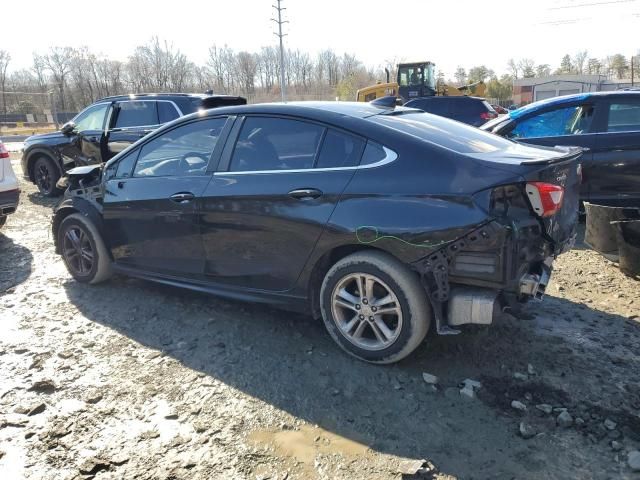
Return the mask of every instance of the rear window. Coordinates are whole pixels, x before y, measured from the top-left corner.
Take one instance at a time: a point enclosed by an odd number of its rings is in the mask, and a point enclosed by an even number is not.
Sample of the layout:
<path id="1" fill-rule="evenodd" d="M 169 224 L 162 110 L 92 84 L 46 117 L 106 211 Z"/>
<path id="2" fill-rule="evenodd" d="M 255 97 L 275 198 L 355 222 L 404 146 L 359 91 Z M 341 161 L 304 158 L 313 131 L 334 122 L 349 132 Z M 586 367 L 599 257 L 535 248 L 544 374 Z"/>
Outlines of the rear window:
<path id="1" fill-rule="evenodd" d="M 473 153 L 487 153 L 507 149 L 512 146 L 513 142 L 498 136 L 446 118 L 424 113 L 408 113 L 400 115 L 376 115 L 367 119 L 405 133 L 417 138 L 462 154 Z"/>
<path id="2" fill-rule="evenodd" d="M 423 110 L 423 111 L 437 115 L 448 115 L 450 111 L 450 102 L 446 99 L 432 98 L 434 99 L 425 99 L 413 101 L 406 104 L 406 106 Z"/>
<path id="3" fill-rule="evenodd" d="M 165 101 L 160 101 L 157 103 L 159 122 L 161 124 L 163 124 L 178 118 L 180 115 L 173 104 L 173 103 Z"/>

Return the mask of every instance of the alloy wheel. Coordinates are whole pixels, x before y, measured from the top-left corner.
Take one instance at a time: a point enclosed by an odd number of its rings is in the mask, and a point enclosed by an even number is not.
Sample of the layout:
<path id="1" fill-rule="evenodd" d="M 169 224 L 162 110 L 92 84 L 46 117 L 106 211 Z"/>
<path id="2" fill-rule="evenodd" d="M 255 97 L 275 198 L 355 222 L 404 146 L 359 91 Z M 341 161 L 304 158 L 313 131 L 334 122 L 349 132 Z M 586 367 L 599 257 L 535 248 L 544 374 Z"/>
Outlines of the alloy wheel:
<path id="1" fill-rule="evenodd" d="M 52 178 L 51 173 L 47 165 L 42 164 L 38 166 L 36 173 L 36 182 L 38 186 L 43 192 L 48 193 L 52 190 Z"/>
<path id="2" fill-rule="evenodd" d="M 94 253 L 88 235 L 80 228 L 76 226 L 71 226 L 65 233 L 63 241 L 63 254 L 67 264 L 77 275 L 83 276 L 89 274 L 93 266 L 94 260 Z"/>
<path id="3" fill-rule="evenodd" d="M 401 333 L 403 318 L 402 311 L 398 298 L 391 288 L 379 278 L 373 275 L 364 273 L 354 273 L 346 276 L 333 288 L 331 307 L 334 321 L 345 338 L 358 347 L 368 350 L 382 350 L 393 344 Z"/>

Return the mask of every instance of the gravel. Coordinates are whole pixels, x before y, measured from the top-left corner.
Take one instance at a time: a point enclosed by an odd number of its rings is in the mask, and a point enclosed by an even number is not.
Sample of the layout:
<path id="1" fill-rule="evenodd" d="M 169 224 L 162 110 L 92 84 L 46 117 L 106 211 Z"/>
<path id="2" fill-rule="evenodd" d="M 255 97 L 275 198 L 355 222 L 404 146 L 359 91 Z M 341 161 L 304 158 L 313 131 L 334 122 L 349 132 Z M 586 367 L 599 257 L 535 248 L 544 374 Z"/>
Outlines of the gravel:
<path id="1" fill-rule="evenodd" d="M 22 183 L 21 205 L 0 233 L 0 478 L 57 479 L 91 478 L 190 479 L 390 479 L 406 465 L 420 478 L 440 479 L 469 478 L 631 478 L 640 461 L 640 386 L 634 380 L 640 367 L 640 283 L 623 275 L 615 266 L 582 245 L 558 258 L 545 301 L 526 304 L 520 313 L 503 314 L 491 328 L 471 326 L 455 337 L 428 336 L 425 345 L 400 364 L 385 367 L 366 365 L 342 353 L 332 342 L 319 321 L 260 305 L 235 302 L 119 276 L 96 287 L 73 282 L 52 247 L 49 223 L 53 201 L 39 196 L 32 184 Z M 568 416 L 583 419 L 583 425 L 557 429 L 555 419 Z M 516 411 L 510 406 L 514 400 L 545 407 Z M 437 377 L 437 387 L 422 375 Z M 515 379 L 512 372 L 520 372 L 528 378 Z M 475 399 L 467 402 L 460 388 Z"/>

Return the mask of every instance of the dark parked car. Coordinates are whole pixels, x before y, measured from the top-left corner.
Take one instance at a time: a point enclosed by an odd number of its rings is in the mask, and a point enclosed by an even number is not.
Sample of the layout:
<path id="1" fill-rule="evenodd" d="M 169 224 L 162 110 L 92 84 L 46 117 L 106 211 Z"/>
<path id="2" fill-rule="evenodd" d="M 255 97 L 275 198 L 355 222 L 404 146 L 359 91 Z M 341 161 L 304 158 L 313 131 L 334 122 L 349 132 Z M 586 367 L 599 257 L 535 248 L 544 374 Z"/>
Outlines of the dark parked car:
<path id="1" fill-rule="evenodd" d="M 499 105 L 493 104 L 491 104 L 492 107 L 498 115 L 503 115 L 508 113 L 508 110 L 505 108 Z"/>
<path id="2" fill-rule="evenodd" d="M 419 109 L 423 111 L 455 120 L 471 125 L 476 126 L 482 125 L 488 121 L 497 117 L 498 115 L 491 105 L 484 99 L 479 97 L 465 96 L 433 96 L 411 100 L 405 104 L 405 106 Z"/>
<path id="3" fill-rule="evenodd" d="M 582 150 L 528 147 L 444 118 L 403 107 L 380 107 L 373 104 L 308 102 L 297 104 L 269 104 L 223 108 L 181 118 L 161 128 L 125 150 L 103 166 L 79 167 L 68 172 L 69 188 L 54 214 L 52 228 L 57 250 L 75 280 L 97 284 L 116 272 L 229 297 L 274 304 L 321 316 L 331 336 L 347 352 L 366 361 L 389 364 L 406 356 L 420 344 L 432 323 L 440 334 L 458 333 L 454 326 L 471 323 L 490 324 L 499 306 L 542 296 L 554 257 L 570 246 L 576 225 L 579 183 L 577 159 Z"/>
<path id="4" fill-rule="evenodd" d="M 25 141 L 22 162 L 22 167 L 25 178 L 35 183 L 43 195 L 56 196 L 62 192 L 56 187 L 57 180 L 72 167 L 104 162 L 161 125 L 184 115 L 203 109 L 224 106 L 246 104 L 246 100 L 242 97 L 189 94 L 139 94 L 117 96 L 104 98 L 87 107 L 57 132 L 31 136 Z"/>
<path id="5" fill-rule="evenodd" d="M 533 103 L 483 125 L 481 129 L 521 142 L 539 145 L 564 145 L 579 146 L 585 149 L 582 159 L 584 182 L 582 186 L 581 199 L 595 203 L 613 206 L 640 206 L 640 92 L 628 91 L 616 91 L 579 94 L 553 98 Z"/>

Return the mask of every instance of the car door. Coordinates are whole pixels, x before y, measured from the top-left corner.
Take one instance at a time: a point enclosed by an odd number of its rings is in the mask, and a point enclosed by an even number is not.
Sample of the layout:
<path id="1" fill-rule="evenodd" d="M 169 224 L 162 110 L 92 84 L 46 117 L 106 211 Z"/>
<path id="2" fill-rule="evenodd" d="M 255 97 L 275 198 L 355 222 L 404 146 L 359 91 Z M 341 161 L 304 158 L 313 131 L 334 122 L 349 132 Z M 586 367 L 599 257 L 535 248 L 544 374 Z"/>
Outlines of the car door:
<path id="1" fill-rule="evenodd" d="M 625 96 L 615 96 L 603 101 L 602 132 L 597 134 L 593 160 L 588 172 L 590 189 L 589 196 L 590 200 L 597 203 L 623 206 L 632 205 L 640 205 L 640 97 L 623 95 Z"/>
<path id="2" fill-rule="evenodd" d="M 106 141 L 106 159 L 108 160 L 149 133 L 157 129 L 160 124 L 159 118 L 158 105 L 156 101 L 152 100 L 124 100 L 115 102 Z"/>
<path id="3" fill-rule="evenodd" d="M 352 177 L 361 156 L 365 143 L 363 139 L 345 132 L 297 118 L 268 116 L 249 116 L 238 120 L 233 133 L 224 150 L 219 169 L 205 190 L 202 199 L 202 226 L 204 247 L 206 256 L 205 274 L 214 282 L 239 287 L 271 291 L 286 291 L 293 287 L 328 220 L 342 192 Z"/>
<path id="4" fill-rule="evenodd" d="M 585 149 L 581 159 L 583 167 L 583 183 L 581 187 L 581 200 L 587 200 L 589 192 L 588 179 L 591 175 L 589 171 L 592 164 L 593 152 L 596 142 L 596 125 L 594 121 L 600 108 L 598 103 L 592 101 L 588 102 L 578 102 L 571 104 L 564 104 L 541 111 L 516 120 L 513 124 L 509 125 L 507 132 L 500 132 L 500 134 L 519 142 L 545 146 L 579 146 Z"/>
<path id="5" fill-rule="evenodd" d="M 63 162 L 67 167 L 94 164 L 102 162 L 103 158 L 102 143 L 104 138 L 106 120 L 111 107 L 111 102 L 105 102 L 90 106 L 73 119 L 75 125 L 72 131 L 68 133 L 70 140 L 67 144 L 61 147 L 61 153 L 63 158 Z"/>
<path id="6" fill-rule="evenodd" d="M 195 119 L 159 134 L 110 165 L 105 175 L 103 216 L 105 225 L 105 233 L 114 259 L 117 266 L 181 277 L 202 277 L 204 265 L 204 257 L 197 202 L 211 178 L 211 159 L 220 154 L 215 149 L 219 138 L 225 135 L 226 117 Z"/>

